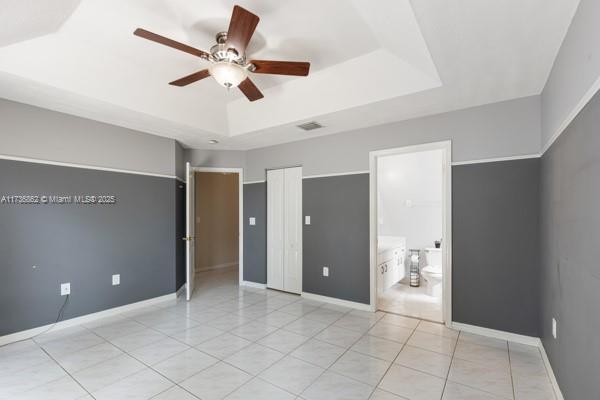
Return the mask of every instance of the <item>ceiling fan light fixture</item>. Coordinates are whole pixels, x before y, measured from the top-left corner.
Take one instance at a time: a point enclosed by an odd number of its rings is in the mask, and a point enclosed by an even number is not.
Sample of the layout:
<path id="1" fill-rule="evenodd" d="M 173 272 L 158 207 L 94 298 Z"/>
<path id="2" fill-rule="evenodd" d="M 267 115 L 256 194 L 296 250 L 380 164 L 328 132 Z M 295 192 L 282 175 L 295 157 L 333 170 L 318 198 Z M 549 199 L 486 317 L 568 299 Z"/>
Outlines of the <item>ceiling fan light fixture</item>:
<path id="1" fill-rule="evenodd" d="M 235 63 L 227 62 L 215 62 L 208 68 L 212 77 L 222 86 L 228 88 L 232 88 L 236 87 L 247 78 L 248 74 L 247 69 Z"/>

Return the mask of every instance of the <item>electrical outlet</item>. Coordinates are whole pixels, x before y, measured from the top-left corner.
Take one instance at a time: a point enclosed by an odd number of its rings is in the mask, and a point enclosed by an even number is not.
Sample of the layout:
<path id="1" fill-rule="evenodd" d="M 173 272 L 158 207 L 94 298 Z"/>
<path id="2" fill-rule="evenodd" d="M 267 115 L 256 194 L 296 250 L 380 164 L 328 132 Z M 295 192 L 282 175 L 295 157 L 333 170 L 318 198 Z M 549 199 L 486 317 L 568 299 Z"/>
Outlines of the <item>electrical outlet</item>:
<path id="1" fill-rule="evenodd" d="M 323 276 L 328 277 L 329 275 L 329 268 L 327 267 L 323 267 Z"/>
<path id="2" fill-rule="evenodd" d="M 305 225 L 310 225 L 311 223 L 311 217 L 307 215 L 306 217 L 305 215 Z"/>
<path id="3" fill-rule="evenodd" d="M 61 291 L 61 296 L 70 295 L 70 283 L 62 283 L 60 287 Z"/>
<path id="4" fill-rule="evenodd" d="M 555 340 L 556 338 L 557 340 L 557 320 L 554 318 L 552 318 L 552 334 Z"/>
<path id="5" fill-rule="evenodd" d="M 113 286 L 120 285 L 120 274 L 116 274 L 112 275 L 112 284 Z"/>

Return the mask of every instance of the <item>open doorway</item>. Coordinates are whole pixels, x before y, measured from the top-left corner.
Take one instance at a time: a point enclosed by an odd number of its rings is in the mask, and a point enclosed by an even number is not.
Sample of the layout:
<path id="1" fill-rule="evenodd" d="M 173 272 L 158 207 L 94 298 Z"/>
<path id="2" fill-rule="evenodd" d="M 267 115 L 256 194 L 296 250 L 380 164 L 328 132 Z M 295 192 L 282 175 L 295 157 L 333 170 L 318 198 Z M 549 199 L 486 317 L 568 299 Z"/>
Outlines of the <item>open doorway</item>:
<path id="1" fill-rule="evenodd" d="M 231 270 L 234 266 L 237 274 L 239 258 L 239 177 L 237 173 L 223 172 L 204 172 L 196 171 L 195 176 L 196 187 L 195 200 L 196 235 L 195 248 L 195 269 L 197 273 L 215 270 Z"/>
<path id="2" fill-rule="evenodd" d="M 372 298 L 377 309 L 398 314 L 439 322 L 450 323 L 450 190 L 450 142 L 442 142 L 382 151 L 372 153 L 371 180 L 372 213 L 371 217 L 372 263 L 374 275 L 372 279 Z"/>
<path id="3" fill-rule="evenodd" d="M 235 168 L 219 168 L 189 167 L 187 202 L 187 236 L 188 244 L 187 249 L 187 297 L 190 301 L 194 287 L 201 289 L 203 278 L 209 275 L 219 275 L 219 279 L 212 277 L 211 281 L 218 281 L 229 280 L 236 283 L 242 281 L 243 271 L 243 240 L 242 227 L 243 209 L 242 170 Z"/>

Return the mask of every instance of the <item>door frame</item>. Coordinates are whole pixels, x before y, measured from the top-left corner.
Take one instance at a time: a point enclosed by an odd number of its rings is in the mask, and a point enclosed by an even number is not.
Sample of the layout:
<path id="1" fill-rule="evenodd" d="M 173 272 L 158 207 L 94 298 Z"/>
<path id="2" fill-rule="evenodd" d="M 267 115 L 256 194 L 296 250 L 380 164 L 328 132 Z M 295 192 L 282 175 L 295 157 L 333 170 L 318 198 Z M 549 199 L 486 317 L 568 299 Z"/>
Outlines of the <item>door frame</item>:
<path id="1" fill-rule="evenodd" d="M 377 311 L 378 307 L 377 302 L 376 274 L 377 264 L 377 224 L 378 218 L 377 197 L 377 161 L 379 157 L 420 152 L 431 150 L 443 150 L 443 162 L 442 228 L 443 238 L 442 244 L 443 274 L 443 317 L 444 325 L 450 327 L 452 323 L 452 186 L 452 172 L 451 168 L 452 154 L 452 145 L 451 140 L 444 141 L 373 151 L 369 152 L 370 170 L 370 303 L 371 311 Z"/>
<path id="2" fill-rule="evenodd" d="M 239 243 L 238 256 L 239 284 L 243 284 L 243 224 L 244 219 L 243 210 L 243 168 L 233 168 L 211 167 L 191 167 L 190 169 L 193 173 L 198 172 L 223 173 L 234 173 L 238 174 L 238 209 L 239 207 L 238 216 Z"/>

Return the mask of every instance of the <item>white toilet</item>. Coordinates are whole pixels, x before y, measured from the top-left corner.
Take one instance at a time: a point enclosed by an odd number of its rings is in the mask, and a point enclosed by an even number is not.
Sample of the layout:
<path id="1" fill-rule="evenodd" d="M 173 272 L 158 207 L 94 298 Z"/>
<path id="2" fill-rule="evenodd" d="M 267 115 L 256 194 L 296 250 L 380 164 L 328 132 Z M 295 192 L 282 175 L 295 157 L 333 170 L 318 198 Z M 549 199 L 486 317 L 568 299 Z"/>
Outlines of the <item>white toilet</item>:
<path id="1" fill-rule="evenodd" d="M 424 248 L 425 258 L 425 264 L 426 266 L 421 269 L 421 276 L 426 282 L 426 286 L 427 294 L 434 297 L 442 297 L 442 248 Z"/>

